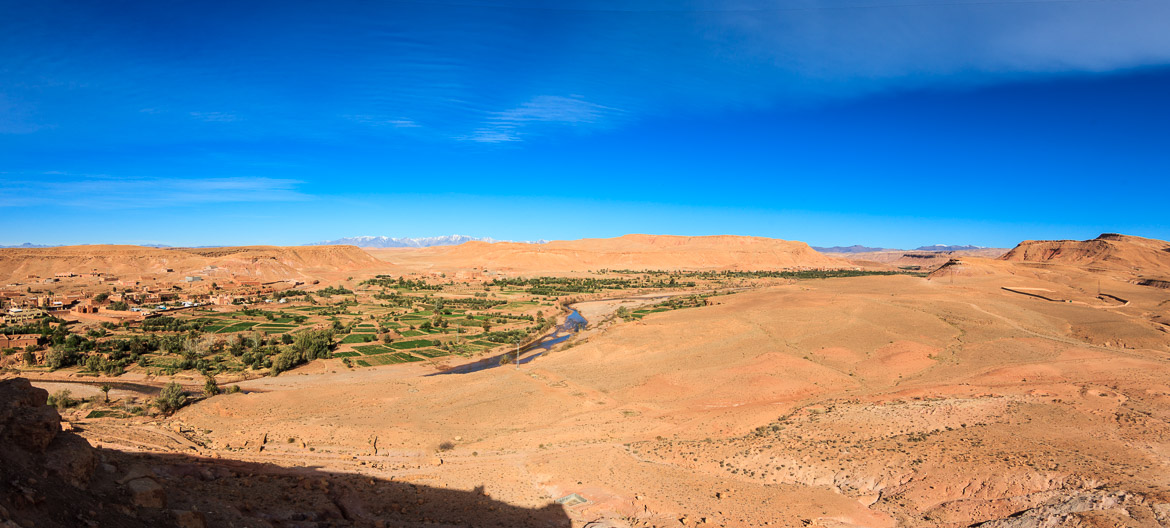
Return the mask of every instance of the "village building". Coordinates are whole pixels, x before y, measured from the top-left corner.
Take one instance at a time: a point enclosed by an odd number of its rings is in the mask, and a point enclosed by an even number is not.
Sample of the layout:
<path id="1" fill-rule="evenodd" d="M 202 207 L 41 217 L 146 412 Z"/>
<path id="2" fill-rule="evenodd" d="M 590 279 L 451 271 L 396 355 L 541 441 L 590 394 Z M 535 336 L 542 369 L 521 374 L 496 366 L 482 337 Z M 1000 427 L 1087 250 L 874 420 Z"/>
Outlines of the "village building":
<path id="1" fill-rule="evenodd" d="M 24 348 L 31 345 L 34 346 L 38 344 L 40 336 L 36 334 L 22 334 L 8 335 L 0 334 L 0 349 L 13 348 Z"/>
<path id="2" fill-rule="evenodd" d="M 9 308 L 8 312 L 2 317 L 3 323 L 13 325 L 27 324 L 47 314 L 45 311 L 35 308 Z"/>

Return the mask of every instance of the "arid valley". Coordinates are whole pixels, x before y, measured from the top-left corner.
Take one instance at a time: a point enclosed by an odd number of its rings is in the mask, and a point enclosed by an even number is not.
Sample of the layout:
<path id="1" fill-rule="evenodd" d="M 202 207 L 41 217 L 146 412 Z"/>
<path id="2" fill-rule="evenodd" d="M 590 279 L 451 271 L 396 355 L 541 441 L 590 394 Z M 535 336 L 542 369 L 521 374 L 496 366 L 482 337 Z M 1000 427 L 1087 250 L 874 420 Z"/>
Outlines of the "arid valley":
<path id="1" fill-rule="evenodd" d="M 1086 241 L 1025 241 L 1009 251 L 939 253 L 913 269 L 897 258 L 818 253 L 802 243 L 751 237 L 631 236 L 538 244 L 472 242 L 446 247 L 381 249 L 336 246 L 175 249 L 111 246 L 0 250 L 6 335 L 33 339 L 4 349 L 0 405 L 0 526 L 537 526 L 610 527 L 747 526 L 896 527 L 1160 526 L 1170 518 L 1170 242 L 1108 234 Z"/>

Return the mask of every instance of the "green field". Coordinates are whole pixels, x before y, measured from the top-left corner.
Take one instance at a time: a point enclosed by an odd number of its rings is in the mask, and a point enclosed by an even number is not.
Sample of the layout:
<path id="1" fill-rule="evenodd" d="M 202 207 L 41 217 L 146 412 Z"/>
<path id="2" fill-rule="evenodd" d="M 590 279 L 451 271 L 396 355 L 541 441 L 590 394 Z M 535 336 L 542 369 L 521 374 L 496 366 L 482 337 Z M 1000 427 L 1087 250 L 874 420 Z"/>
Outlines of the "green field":
<path id="1" fill-rule="evenodd" d="M 413 340 L 411 341 L 407 341 L 395 342 L 388 345 L 390 347 L 397 350 L 404 350 L 427 347 L 433 346 L 433 341 L 427 340 Z"/>
<path id="2" fill-rule="evenodd" d="M 260 324 L 256 322 L 239 322 L 223 328 L 217 331 L 216 333 L 228 333 L 244 331 L 251 329 L 254 326 Z"/>
<path id="3" fill-rule="evenodd" d="M 336 358 L 353 357 L 357 357 L 361 355 L 356 352 L 342 351 L 344 352 L 337 352 L 333 353 L 333 357 Z"/>
<path id="4" fill-rule="evenodd" d="M 354 349 L 362 355 L 369 356 L 389 353 L 394 351 L 394 349 L 389 348 L 384 345 L 366 345 L 362 346 L 355 346 Z"/>
<path id="5" fill-rule="evenodd" d="M 372 334 L 365 334 L 353 333 L 355 334 L 350 334 L 341 340 L 341 344 L 362 343 L 366 343 L 376 341 L 376 335 Z"/>
<path id="6" fill-rule="evenodd" d="M 424 356 L 428 358 L 434 358 L 448 356 L 452 354 L 452 353 L 444 350 L 432 348 L 426 348 L 424 349 L 418 349 L 412 350 L 413 353 L 418 354 Z"/>
<path id="7" fill-rule="evenodd" d="M 413 356 L 409 354 L 400 352 L 401 353 L 388 354 L 366 357 L 362 360 L 358 360 L 359 363 L 368 362 L 367 366 L 372 365 L 385 365 L 423 361 L 423 359 Z"/>

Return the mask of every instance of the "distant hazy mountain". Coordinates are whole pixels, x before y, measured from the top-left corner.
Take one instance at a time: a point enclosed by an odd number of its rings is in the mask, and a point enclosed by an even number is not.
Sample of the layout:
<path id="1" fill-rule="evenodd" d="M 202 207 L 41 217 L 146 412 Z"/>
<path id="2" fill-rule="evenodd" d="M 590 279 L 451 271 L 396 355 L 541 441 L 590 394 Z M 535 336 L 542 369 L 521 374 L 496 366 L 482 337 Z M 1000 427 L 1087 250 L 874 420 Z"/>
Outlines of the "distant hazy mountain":
<path id="1" fill-rule="evenodd" d="M 473 237 L 462 235 L 448 235 L 435 237 L 411 238 L 407 237 L 397 238 L 381 236 L 363 236 L 343 238 L 335 240 L 312 243 L 306 245 L 352 245 L 360 247 L 376 248 L 423 247 L 456 245 L 471 241 L 497 242 L 493 239 L 484 237 Z"/>
<path id="2" fill-rule="evenodd" d="M 938 244 L 934 245 L 917 247 L 916 250 L 921 251 L 958 251 L 969 250 L 984 249 L 983 247 L 970 245 L 947 245 Z"/>
<path id="3" fill-rule="evenodd" d="M 52 245 L 47 245 L 33 244 L 28 242 L 18 245 L 0 245 L 0 248 L 40 248 L 57 247 Z"/>
<path id="4" fill-rule="evenodd" d="M 856 253 L 882 251 L 889 251 L 889 249 L 883 248 L 869 247 L 858 245 L 846 246 L 823 247 L 811 246 L 815 251 L 823 253 Z"/>
<path id="5" fill-rule="evenodd" d="M 904 251 L 900 249 L 870 247 L 858 245 L 851 245 L 853 246 L 811 247 L 815 250 L 822 253 L 858 253 L 884 251 Z M 987 249 L 981 246 L 965 245 L 949 245 L 938 244 L 929 246 L 921 246 L 912 251 L 926 251 L 945 252 L 971 250 Z"/>

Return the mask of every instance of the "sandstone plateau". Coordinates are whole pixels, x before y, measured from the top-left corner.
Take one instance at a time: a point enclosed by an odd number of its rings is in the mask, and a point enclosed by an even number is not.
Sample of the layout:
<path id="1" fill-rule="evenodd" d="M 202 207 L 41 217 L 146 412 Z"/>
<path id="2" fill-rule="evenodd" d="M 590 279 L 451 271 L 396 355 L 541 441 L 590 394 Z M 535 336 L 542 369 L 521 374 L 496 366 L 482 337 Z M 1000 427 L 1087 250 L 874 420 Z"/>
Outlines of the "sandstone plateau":
<path id="1" fill-rule="evenodd" d="M 370 249 L 371 254 L 394 265 L 417 270 L 450 270 L 480 268 L 520 273 L 562 273 L 606 269 L 650 270 L 768 270 L 806 268 L 831 268 L 852 267 L 847 261 L 817 253 L 805 243 L 766 238 L 739 236 L 708 236 L 694 237 L 659 235 L 627 235 L 618 238 L 557 241 L 540 244 L 500 242 L 492 243 L 474 241 L 455 246 L 434 247 L 419 249 Z"/>
<path id="2" fill-rule="evenodd" d="M 0 249 L 0 276 L 9 281 L 26 280 L 30 275 L 46 279 L 58 273 L 86 274 L 95 271 L 110 275 L 134 279 L 146 276 L 170 276 L 177 281 L 190 274 L 207 274 L 213 279 L 217 276 L 238 276 L 252 280 L 283 280 L 367 269 L 377 264 L 376 260 L 355 246 L 311 246 L 299 247 L 256 246 L 215 248 L 154 248 L 137 246 L 92 245 L 26 249 Z"/>

